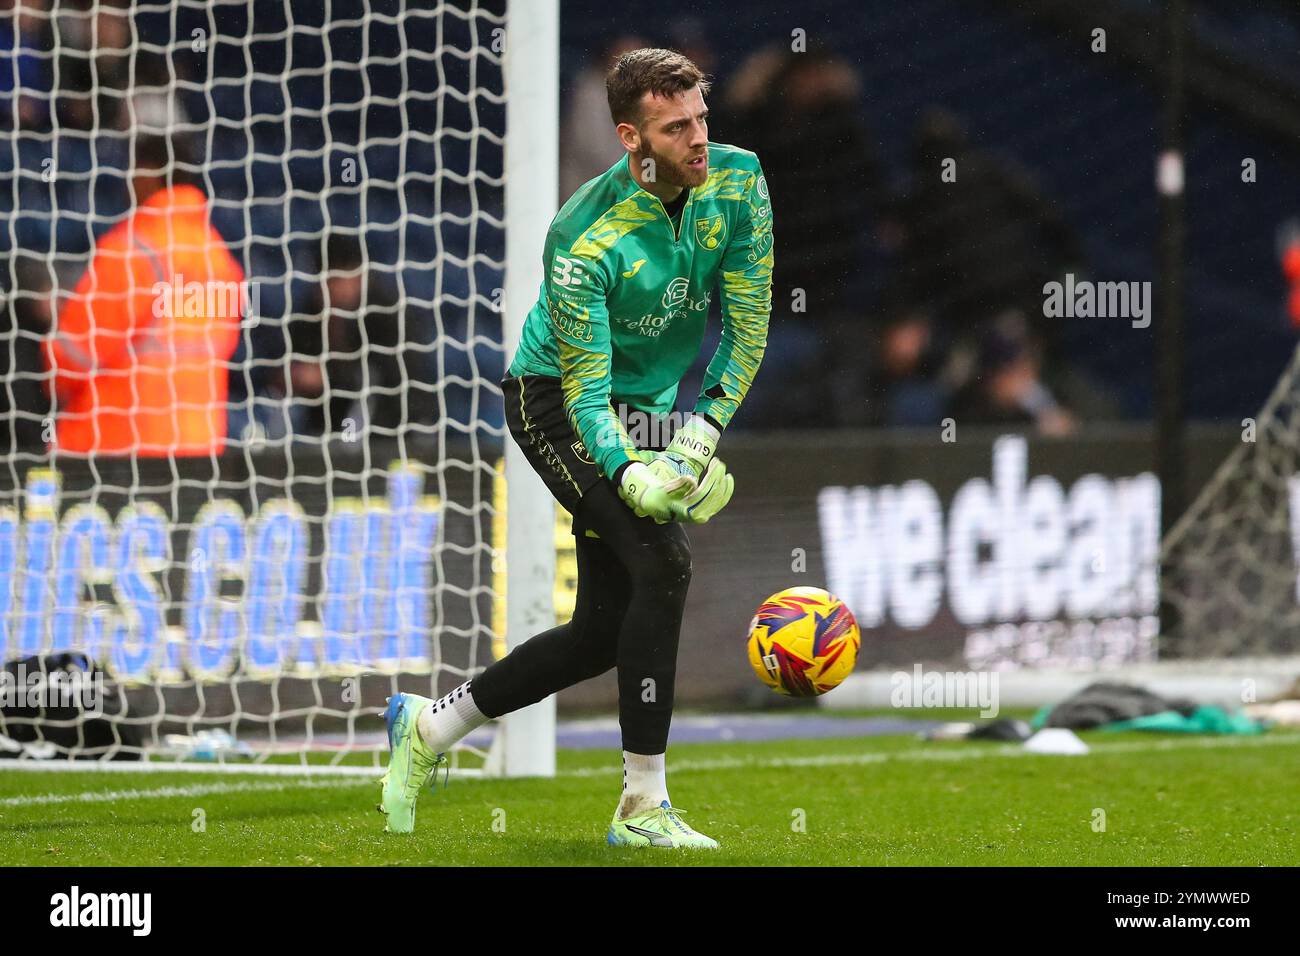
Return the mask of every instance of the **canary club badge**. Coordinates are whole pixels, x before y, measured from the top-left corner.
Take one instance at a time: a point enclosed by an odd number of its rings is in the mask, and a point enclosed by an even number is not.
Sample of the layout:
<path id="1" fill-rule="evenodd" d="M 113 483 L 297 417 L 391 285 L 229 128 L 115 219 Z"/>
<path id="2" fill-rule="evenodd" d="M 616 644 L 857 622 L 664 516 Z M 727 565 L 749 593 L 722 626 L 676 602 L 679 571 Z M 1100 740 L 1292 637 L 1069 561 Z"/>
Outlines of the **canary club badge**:
<path id="1" fill-rule="evenodd" d="M 696 219 L 695 224 L 697 241 L 704 249 L 713 250 L 719 247 L 725 235 L 725 222 L 722 214 Z"/>

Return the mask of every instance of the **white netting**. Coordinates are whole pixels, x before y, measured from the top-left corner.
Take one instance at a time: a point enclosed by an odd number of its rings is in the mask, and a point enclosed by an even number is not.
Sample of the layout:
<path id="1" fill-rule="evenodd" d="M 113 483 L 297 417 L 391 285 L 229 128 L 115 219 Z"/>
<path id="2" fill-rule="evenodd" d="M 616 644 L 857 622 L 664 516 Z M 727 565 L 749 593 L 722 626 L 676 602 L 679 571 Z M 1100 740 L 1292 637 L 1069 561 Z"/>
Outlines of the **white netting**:
<path id="1" fill-rule="evenodd" d="M 1162 640 L 1161 656 L 1198 658 L 1295 655 L 1300 649 L 1300 576 L 1297 572 L 1300 536 L 1300 358 L 1299 351 L 1256 418 L 1243 421 L 1241 444 L 1235 448 L 1162 544 L 1162 594 L 1177 611 L 1177 627 Z"/>
<path id="2" fill-rule="evenodd" d="M 502 444 L 498 380 L 504 367 L 499 307 L 503 265 L 504 3 L 405 4 L 397 0 L 229 3 L 194 0 L 127 4 L 19 0 L 0 85 L 0 179 L 3 393 L 0 397 L 0 620 L 5 661 L 77 651 L 103 664 L 122 692 L 108 697 L 112 735 L 103 741 L 65 712 L 4 706 L 6 737 L 84 755 L 229 749 L 220 739 L 194 740 L 199 731 L 224 732 L 253 747 L 257 760 L 327 752 L 331 763 L 385 746 L 376 713 L 393 689 L 445 692 L 491 658 L 494 464 Z M 189 177 L 206 195 L 216 241 L 203 256 L 225 247 L 244 272 L 242 315 L 201 294 L 190 307 L 190 282 L 206 290 L 232 274 L 195 275 L 196 236 L 179 220 L 152 234 L 137 217 L 141 183 L 130 178 L 162 142 L 167 189 Z M 96 269 L 94 285 L 77 286 L 119 223 L 130 220 L 129 252 Z M 191 438 L 204 445 L 204 411 L 215 402 L 228 420 L 228 438 L 184 455 Z M 87 438 L 101 451 L 126 434 L 138 438 L 130 453 L 78 454 Z M 149 417 L 169 420 L 173 441 L 159 443 Z"/>

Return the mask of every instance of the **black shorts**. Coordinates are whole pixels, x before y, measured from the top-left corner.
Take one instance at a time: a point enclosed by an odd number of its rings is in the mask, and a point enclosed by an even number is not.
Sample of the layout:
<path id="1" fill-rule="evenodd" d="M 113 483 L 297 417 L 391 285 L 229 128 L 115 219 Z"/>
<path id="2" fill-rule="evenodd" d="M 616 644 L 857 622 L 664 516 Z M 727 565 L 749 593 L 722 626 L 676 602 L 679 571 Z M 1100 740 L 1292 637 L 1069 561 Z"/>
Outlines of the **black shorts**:
<path id="1" fill-rule="evenodd" d="M 528 460 L 557 501 L 572 515 L 577 515 L 577 504 L 593 485 L 605 479 L 601 469 L 569 422 L 559 378 L 543 375 L 526 375 L 517 377 L 508 376 L 499 383 L 506 402 L 506 423 Z M 663 451 L 663 442 L 639 445 L 645 450 Z M 648 437 L 664 436 L 665 429 L 653 429 Z"/>
<path id="2" fill-rule="evenodd" d="M 578 503 L 584 494 L 604 477 L 594 459 L 570 424 L 565 408 L 559 378 L 526 374 L 521 377 L 507 377 L 501 382 L 504 398 L 505 420 L 513 437 L 557 501 L 571 514 L 575 514 Z"/>

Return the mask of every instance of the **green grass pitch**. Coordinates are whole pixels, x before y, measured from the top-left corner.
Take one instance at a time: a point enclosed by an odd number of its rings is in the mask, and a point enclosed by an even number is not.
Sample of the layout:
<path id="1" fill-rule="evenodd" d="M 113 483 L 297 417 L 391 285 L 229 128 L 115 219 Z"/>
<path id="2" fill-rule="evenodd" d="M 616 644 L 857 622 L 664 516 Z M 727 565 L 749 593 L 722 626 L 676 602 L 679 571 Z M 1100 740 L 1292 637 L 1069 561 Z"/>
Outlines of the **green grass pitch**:
<path id="1" fill-rule="evenodd" d="M 383 834 L 375 781 L 335 777 L 271 777 L 240 774 L 0 772 L 0 862 L 10 865 L 575 865 L 1300 865 L 1300 839 L 1294 814 L 1295 768 L 1300 765 L 1300 733 L 1277 731 L 1258 738 L 1191 739 L 1145 735 L 1085 734 L 1095 752 L 1083 757 L 1028 756 L 1009 744 L 925 743 L 911 736 L 673 746 L 669 753 L 669 790 L 692 824 L 722 842 L 719 852 L 609 849 L 603 839 L 622 777 L 616 752 L 560 751 L 558 777 L 550 780 L 493 780 L 452 775 L 449 789 L 422 797 L 414 835 Z"/>

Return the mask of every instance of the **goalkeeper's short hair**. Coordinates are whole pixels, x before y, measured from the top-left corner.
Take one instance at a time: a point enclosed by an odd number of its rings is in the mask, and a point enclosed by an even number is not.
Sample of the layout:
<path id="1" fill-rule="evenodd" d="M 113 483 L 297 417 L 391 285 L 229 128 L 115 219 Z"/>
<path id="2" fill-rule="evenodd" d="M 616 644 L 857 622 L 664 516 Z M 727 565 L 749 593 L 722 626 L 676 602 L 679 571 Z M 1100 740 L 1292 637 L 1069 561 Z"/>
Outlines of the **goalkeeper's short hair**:
<path id="1" fill-rule="evenodd" d="M 641 120 L 641 99 L 648 92 L 658 96 L 670 97 L 699 86 L 704 94 L 709 93 L 710 83 L 703 73 L 690 59 L 675 51 L 655 48 L 644 48 L 630 51 L 619 57 L 606 76 L 607 97 L 612 119 L 615 124 L 627 122 L 638 126 Z"/>

